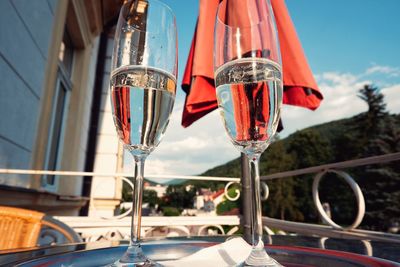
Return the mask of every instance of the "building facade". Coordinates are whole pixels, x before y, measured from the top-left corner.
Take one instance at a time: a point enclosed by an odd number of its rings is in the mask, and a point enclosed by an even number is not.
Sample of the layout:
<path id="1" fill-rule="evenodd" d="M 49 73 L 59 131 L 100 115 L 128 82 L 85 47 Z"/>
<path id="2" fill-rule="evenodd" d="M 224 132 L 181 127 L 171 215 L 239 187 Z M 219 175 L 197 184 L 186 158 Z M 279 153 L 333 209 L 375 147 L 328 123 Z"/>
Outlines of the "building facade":
<path id="1" fill-rule="evenodd" d="M 122 1 L 116 0 L 1 0 L 0 8 L 0 168 L 5 169 L 61 170 L 70 171 L 99 171 L 116 172 L 118 168 L 118 156 L 119 146 L 114 133 L 101 130 L 104 124 L 108 127 L 112 122 L 111 111 L 107 99 L 110 59 L 112 44 L 110 31 Z M 10 175 L 0 174 L 0 205 L 15 206 L 39 210 L 54 215 L 78 215 L 82 207 L 87 205 L 92 190 L 98 194 L 99 203 L 104 206 L 116 205 L 120 196 L 119 183 L 117 178 L 111 180 L 112 187 L 106 183 L 104 192 L 94 178 L 75 177 L 63 177 L 51 175 Z"/>

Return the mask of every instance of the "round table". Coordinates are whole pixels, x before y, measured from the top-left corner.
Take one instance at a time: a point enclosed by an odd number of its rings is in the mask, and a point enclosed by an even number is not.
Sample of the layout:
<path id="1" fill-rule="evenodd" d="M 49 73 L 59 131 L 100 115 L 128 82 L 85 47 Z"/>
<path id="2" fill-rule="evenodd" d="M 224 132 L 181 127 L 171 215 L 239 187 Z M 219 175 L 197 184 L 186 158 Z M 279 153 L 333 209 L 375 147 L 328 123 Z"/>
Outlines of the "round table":
<path id="1" fill-rule="evenodd" d="M 267 252 L 274 258 L 287 267 L 336 266 L 334 267 L 370 266 L 379 267 L 400 266 L 400 243 L 372 242 L 356 240 L 334 239 L 298 236 L 278 236 L 269 236 L 265 238 Z M 126 251 L 127 241 L 111 242 L 105 242 L 85 243 L 69 245 L 60 245 L 43 248 L 37 248 L 13 251 L 3 251 L 0 255 L 0 266 L 72 266 L 77 267 L 104 266 L 117 260 Z M 204 248 L 224 242 L 229 237 L 223 236 L 213 237 L 179 238 L 170 238 L 147 240 L 143 243 L 143 249 L 148 257 L 160 262 L 179 259 L 192 254 Z"/>

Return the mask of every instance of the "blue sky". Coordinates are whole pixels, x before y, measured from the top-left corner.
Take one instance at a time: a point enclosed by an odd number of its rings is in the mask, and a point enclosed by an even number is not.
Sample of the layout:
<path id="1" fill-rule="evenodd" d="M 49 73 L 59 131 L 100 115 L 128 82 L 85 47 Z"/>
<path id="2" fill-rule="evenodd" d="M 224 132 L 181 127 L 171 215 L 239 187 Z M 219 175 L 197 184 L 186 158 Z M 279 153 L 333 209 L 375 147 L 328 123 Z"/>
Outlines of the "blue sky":
<path id="1" fill-rule="evenodd" d="M 314 73 L 318 73 L 335 70 L 339 70 L 343 72 L 363 72 L 366 66 L 375 63 L 381 65 L 398 66 L 400 61 L 400 0 L 337 0 L 333 1 L 309 0 L 285 0 L 288 8 L 307 57 Z M 180 81 L 189 50 L 198 13 L 198 0 L 164 0 L 173 10 L 177 18 L 179 41 L 179 57 Z"/>
<path id="2" fill-rule="evenodd" d="M 285 129 L 280 134 L 281 138 L 289 135 L 295 131 L 313 125 L 352 116 L 367 109 L 365 103 L 357 98 L 357 90 L 367 83 L 372 83 L 380 87 L 386 98 L 390 112 L 400 113 L 400 0 L 338 0 L 332 1 L 310 0 L 285 0 L 314 75 L 325 98 L 320 108 L 315 111 L 284 105 L 282 116 Z M 210 168 L 224 163 L 240 155 L 228 140 L 217 112 L 213 112 L 186 129 L 180 126 L 184 93 L 178 88 L 176 101 L 170 124 L 163 141 L 148 159 L 146 170 L 146 174 L 185 174 L 190 175 L 199 174 Z M 177 20 L 179 39 L 179 85 L 186 62 L 197 17 L 198 7 L 198 0 L 162 0 L 174 10 Z"/>
<path id="3" fill-rule="evenodd" d="M 312 69 L 316 73 L 337 70 L 344 72 L 362 72 L 370 64 L 374 62 L 381 65 L 399 66 L 400 57 L 399 49 L 400 41 L 400 0 L 339 0 L 331 1 L 309 0 L 304 1 L 288 0 L 286 2 Z"/>

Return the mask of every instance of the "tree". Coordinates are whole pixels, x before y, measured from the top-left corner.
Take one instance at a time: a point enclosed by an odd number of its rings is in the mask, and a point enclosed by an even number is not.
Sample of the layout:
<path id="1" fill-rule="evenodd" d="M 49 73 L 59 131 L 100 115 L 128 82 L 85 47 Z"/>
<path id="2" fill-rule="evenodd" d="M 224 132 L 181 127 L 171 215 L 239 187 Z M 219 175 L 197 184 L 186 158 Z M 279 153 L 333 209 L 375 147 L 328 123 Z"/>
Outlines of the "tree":
<path id="1" fill-rule="evenodd" d="M 346 121 L 344 126 L 347 130 L 342 134 L 337 137 L 334 141 L 337 161 L 341 161 L 346 160 L 364 157 L 365 155 L 365 149 L 368 145 L 371 139 L 378 138 L 384 126 L 384 119 L 388 114 L 386 110 L 386 104 L 384 101 L 384 97 L 378 88 L 371 85 L 364 85 L 363 88 L 359 89 L 358 97 L 363 100 L 364 100 L 368 107 L 368 110 L 355 116 L 351 119 Z"/>
<path id="2" fill-rule="evenodd" d="M 364 225 L 375 230 L 387 230 L 391 223 L 400 222 L 400 192 L 399 188 L 400 180 L 400 168 L 398 162 L 382 165 L 375 165 L 367 166 L 365 170 L 363 188 L 365 189 L 366 203 L 366 213 L 364 221 Z M 381 130 L 381 135 L 370 140 L 365 150 L 364 156 L 381 155 L 400 151 L 400 130 L 394 118 L 390 116 L 386 116 L 384 126 Z"/>
<path id="3" fill-rule="evenodd" d="M 328 139 L 323 136 L 315 129 L 309 128 L 296 133 L 292 135 L 288 143 L 288 147 L 287 151 L 292 155 L 294 163 L 293 165 L 293 169 L 297 169 L 321 165 L 332 161 L 333 157 L 331 145 Z M 312 186 L 312 177 L 315 175 L 302 175 L 294 178 L 295 188 L 294 192 L 301 212 L 303 214 L 306 221 L 312 221 L 316 222 L 318 218 L 316 210 L 313 203 L 311 190 Z"/>
<path id="4" fill-rule="evenodd" d="M 241 163 L 240 158 L 237 158 L 223 165 L 219 166 L 216 167 L 206 171 L 206 172 L 200 175 L 205 176 L 209 176 L 211 173 L 213 176 L 234 177 L 239 177 L 241 174 Z M 217 183 L 215 182 L 208 181 L 208 185 L 209 184 L 213 186 Z M 199 183 L 201 182 L 195 181 Z"/>
<path id="5" fill-rule="evenodd" d="M 360 182 L 361 186 L 364 191 L 366 202 L 366 214 L 363 223 L 363 227 L 378 230 L 386 230 L 392 222 L 400 222 L 400 192 L 398 188 L 400 181 L 399 166 L 398 162 L 383 165 L 379 164 L 367 166 L 360 174 L 362 178 Z M 378 88 L 370 85 L 365 85 L 359 92 L 359 97 L 367 103 L 368 107 L 368 111 L 362 115 L 363 123 L 359 125 L 359 131 L 362 137 L 363 148 L 361 151 L 361 157 L 367 157 L 392 153 L 400 151 L 400 130 L 395 117 L 390 115 L 387 111 L 383 95 Z"/>
<path id="6" fill-rule="evenodd" d="M 195 195 L 196 195 L 196 191 L 194 187 L 190 187 L 188 191 L 186 185 L 171 185 L 167 187 L 166 193 L 164 197 L 164 202 L 159 204 L 165 207 L 167 206 L 172 207 L 174 207 L 182 210 L 186 208 L 192 208 Z"/>
<path id="7" fill-rule="evenodd" d="M 360 158 L 360 153 L 365 145 L 365 139 L 363 131 L 364 130 L 360 131 L 360 127 L 364 122 L 364 115 L 362 114 L 354 117 L 350 119 L 344 121 L 342 125 L 338 125 L 337 128 L 345 129 L 346 130 L 336 136 L 332 140 L 332 150 L 334 154 L 335 161 L 338 162 L 354 159 Z M 337 129 L 332 130 L 337 132 Z"/>
<path id="8" fill-rule="evenodd" d="M 123 182 L 122 195 L 122 201 L 125 202 L 132 202 L 133 197 L 132 196 L 133 192 L 132 194 L 132 189 L 128 184 L 124 183 Z"/>
<path id="9" fill-rule="evenodd" d="M 331 145 L 328 139 L 323 136 L 317 131 L 311 128 L 295 133 L 290 140 L 288 146 L 288 153 L 292 153 L 296 164 L 295 168 L 304 168 L 323 164 L 331 162 L 333 158 L 332 152 Z"/>
<path id="10" fill-rule="evenodd" d="M 388 115 L 386 108 L 386 104 L 384 101 L 384 96 L 377 87 L 370 85 L 365 85 L 359 91 L 358 97 L 365 101 L 368 106 L 368 111 L 361 116 L 359 125 L 360 126 L 359 133 L 364 137 L 362 141 L 367 143 L 370 138 L 379 135 L 382 130 L 384 120 Z"/>
<path id="11" fill-rule="evenodd" d="M 160 200 L 157 195 L 157 192 L 153 190 L 146 190 L 146 188 L 143 192 L 143 203 L 148 203 L 149 205 L 149 207 L 154 208 L 158 203 L 159 205 Z"/>
<path id="12" fill-rule="evenodd" d="M 153 190 L 149 190 L 145 189 L 143 191 L 143 203 L 149 203 L 149 206 L 154 208 L 156 204 L 159 204 L 160 200 L 157 196 L 157 192 Z M 123 185 L 122 194 L 122 201 L 125 202 L 132 202 L 132 190 L 130 186 L 126 184 Z"/>
<path id="13" fill-rule="evenodd" d="M 359 90 L 359 92 L 358 96 L 367 103 L 368 107 L 367 115 L 372 119 L 370 120 L 377 120 L 380 118 L 384 117 L 388 114 L 386 110 L 386 104 L 384 101 L 384 96 L 377 87 L 375 87 L 372 85 L 364 85 L 364 87 L 363 88 Z"/>
<path id="14" fill-rule="evenodd" d="M 293 178 L 287 176 L 287 178 L 271 180 L 267 182 L 270 192 L 269 198 L 263 202 L 263 211 L 268 216 L 282 219 L 297 220 L 303 220 L 303 216 L 298 207 L 295 195 L 294 194 L 294 188 L 295 184 Z M 263 174 L 270 174 L 285 171 L 292 169 L 295 164 L 292 155 L 287 153 L 282 141 L 277 141 L 266 151 L 262 157 L 262 162 L 260 165 L 260 172 Z"/>

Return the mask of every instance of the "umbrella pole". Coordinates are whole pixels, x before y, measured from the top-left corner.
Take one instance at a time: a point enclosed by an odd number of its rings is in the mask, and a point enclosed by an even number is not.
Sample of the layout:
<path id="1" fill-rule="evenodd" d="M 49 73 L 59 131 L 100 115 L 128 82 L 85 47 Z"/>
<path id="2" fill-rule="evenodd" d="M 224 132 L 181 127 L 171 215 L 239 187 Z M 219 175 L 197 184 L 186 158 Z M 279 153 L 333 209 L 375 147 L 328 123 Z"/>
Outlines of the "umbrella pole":
<path id="1" fill-rule="evenodd" d="M 243 237 L 247 242 L 251 243 L 252 236 L 251 231 L 251 218 L 252 202 L 251 204 L 252 199 L 250 181 L 250 171 L 248 158 L 246 157 L 244 153 L 241 153 L 241 177 L 242 193 L 241 220 L 241 225 L 243 229 Z"/>

